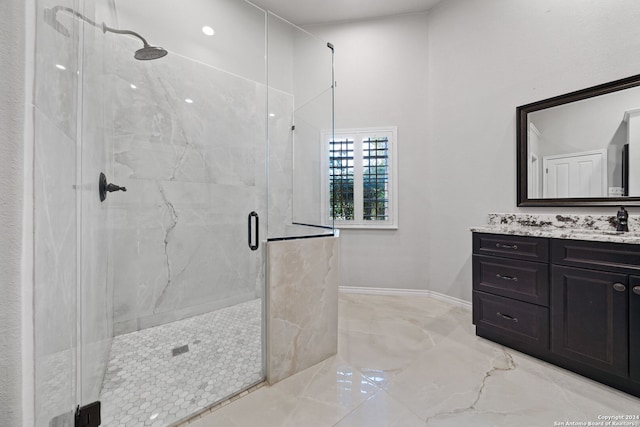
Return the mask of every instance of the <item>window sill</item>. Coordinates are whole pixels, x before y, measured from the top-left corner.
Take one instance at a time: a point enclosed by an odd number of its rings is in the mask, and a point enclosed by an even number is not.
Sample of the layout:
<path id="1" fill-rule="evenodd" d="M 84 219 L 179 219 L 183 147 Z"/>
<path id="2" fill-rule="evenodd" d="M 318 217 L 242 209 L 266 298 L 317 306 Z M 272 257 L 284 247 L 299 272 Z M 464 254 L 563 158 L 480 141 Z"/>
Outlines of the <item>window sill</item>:
<path id="1" fill-rule="evenodd" d="M 387 225 L 378 225 L 356 224 L 341 224 L 335 223 L 333 228 L 344 230 L 359 230 L 357 229 L 364 230 L 397 230 L 398 226 L 393 224 Z"/>

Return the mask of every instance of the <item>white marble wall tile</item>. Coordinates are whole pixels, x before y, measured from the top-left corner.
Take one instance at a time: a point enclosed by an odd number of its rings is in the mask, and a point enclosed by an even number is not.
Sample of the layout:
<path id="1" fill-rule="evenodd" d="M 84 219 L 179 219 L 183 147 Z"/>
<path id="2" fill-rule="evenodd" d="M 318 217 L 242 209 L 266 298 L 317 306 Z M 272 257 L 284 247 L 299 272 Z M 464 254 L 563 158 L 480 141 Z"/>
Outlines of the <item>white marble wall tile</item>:
<path id="1" fill-rule="evenodd" d="M 113 80 L 115 157 L 114 182 L 127 187 L 128 192 L 115 195 L 110 203 L 115 235 L 113 243 L 115 329 L 117 334 L 153 326 L 255 298 L 264 280 L 262 252 L 252 252 L 247 245 L 247 215 L 254 210 L 266 221 L 266 90 L 264 86 L 171 53 L 161 60 L 145 62 L 132 60 L 129 53 L 138 48 L 135 41 L 124 39 L 117 44 L 116 75 Z"/>
<path id="2" fill-rule="evenodd" d="M 114 247 L 119 249 L 114 254 L 116 291 L 115 296 L 115 311 L 116 323 L 140 319 L 178 310 L 192 315 L 203 312 L 217 301 L 239 302 L 237 296 L 249 299 L 255 297 L 256 283 L 262 280 L 262 257 L 259 251 L 251 251 L 247 244 L 247 216 L 256 202 L 253 188 L 177 182 L 154 182 L 146 180 L 131 180 L 130 189 L 119 202 L 116 221 Z M 122 206 L 128 199 L 123 198 L 135 193 L 143 195 L 128 206 Z M 189 311 L 187 307 L 193 307 L 195 311 Z"/>
<path id="3" fill-rule="evenodd" d="M 117 63 L 115 135 L 118 162 L 130 169 L 130 176 L 138 178 L 224 183 L 255 184 L 255 164 L 259 162 L 264 176 L 264 163 L 266 128 L 266 87 L 174 54 L 150 63 L 130 60 L 126 52 L 137 47 L 121 43 L 122 56 Z M 194 102 L 187 104 L 186 98 Z M 137 89 L 130 88 L 133 83 Z"/>
<path id="4" fill-rule="evenodd" d="M 338 236 L 269 242 L 267 258 L 267 334 L 268 338 L 266 367 L 267 381 L 272 384 L 303 370 L 337 353 L 339 264 L 340 256 L 340 242 Z"/>

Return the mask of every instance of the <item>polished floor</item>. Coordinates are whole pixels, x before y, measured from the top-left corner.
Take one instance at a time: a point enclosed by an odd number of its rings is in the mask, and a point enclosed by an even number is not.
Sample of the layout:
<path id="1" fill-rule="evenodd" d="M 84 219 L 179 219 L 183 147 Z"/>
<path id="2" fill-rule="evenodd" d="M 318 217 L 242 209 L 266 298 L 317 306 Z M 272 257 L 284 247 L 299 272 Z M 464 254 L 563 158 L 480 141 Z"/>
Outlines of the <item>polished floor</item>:
<path id="1" fill-rule="evenodd" d="M 265 386 L 212 412 L 191 421 L 188 427 L 295 427 L 355 426 L 372 427 L 407 426 L 474 426 L 535 426 L 586 425 L 602 421 L 602 417 L 617 415 L 640 415 L 639 399 L 475 336 L 470 311 L 427 297 L 340 295 L 339 354 L 273 386 Z M 638 420 L 627 423 L 614 425 L 640 426 Z"/>
<path id="2" fill-rule="evenodd" d="M 248 302 L 172 323 L 119 336 L 114 339 L 109 363 L 103 384 L 101 396 L 102 408 L 102 427 L 168 426 L 262 380 L 261 323 L 261 299 Z"/>

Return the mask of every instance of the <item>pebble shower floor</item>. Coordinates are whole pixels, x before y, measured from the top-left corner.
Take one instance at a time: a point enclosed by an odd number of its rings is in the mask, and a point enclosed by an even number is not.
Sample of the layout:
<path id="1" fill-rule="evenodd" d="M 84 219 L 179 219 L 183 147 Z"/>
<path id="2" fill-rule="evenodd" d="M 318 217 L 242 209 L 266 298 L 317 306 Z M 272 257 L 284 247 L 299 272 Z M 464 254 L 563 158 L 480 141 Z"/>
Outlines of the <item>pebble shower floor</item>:
<path id="1" fill-rule="evenodd" d="M 113 341 L 110 359 L 103 383 L 101 395 L 102 409 L 102 427 L 167 426 L 179 421 L 263 380 L 261 340 L 261 299 L 248 302 L 179 321 L 115 337 Z"/>

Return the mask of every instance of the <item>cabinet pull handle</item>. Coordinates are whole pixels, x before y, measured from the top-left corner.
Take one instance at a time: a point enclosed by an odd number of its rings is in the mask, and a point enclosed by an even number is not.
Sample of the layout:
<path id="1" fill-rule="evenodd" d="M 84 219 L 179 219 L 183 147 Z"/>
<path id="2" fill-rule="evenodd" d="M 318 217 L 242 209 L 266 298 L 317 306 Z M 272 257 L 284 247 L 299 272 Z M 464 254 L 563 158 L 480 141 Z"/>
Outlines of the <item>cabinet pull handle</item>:
<path id="1" fill-rule="evenodd" d="M 497 312 L 496 315 L 505 319 L 510 320 L 514 322 L 518 322 L 518 319 L 509 315 L 501 313 L 502 312 Z"/>
<path id="2" fill-rule="evenodd" d="M 636 295 L 640 295 L 640 286 L 635 286 L 633 289 L 633 291 Z"/>
<path id="3" fill-rule="evenodd" d="M 518 248 L 518 246 L 514 244 L 512 245 L 507 245 L 499 243 L 496 243 L 496 247 L 499 248 L 517 250 Z"/>
<path id="4" fill-rule="evenodd" d="M 518 278 L 517 277 L 501 275 L 502 274 L 496 274 L 496 277 L 505 280 L 513 281 L 517 282 L 518 280 Z"/>
<path id="5" fill-rule="evenodd" d="M 620 283 L 615 283 L 613 286 L 614 290 L 620 292 L 622 292 L 626 290 L 626 286 L 624 284 Z"/>

